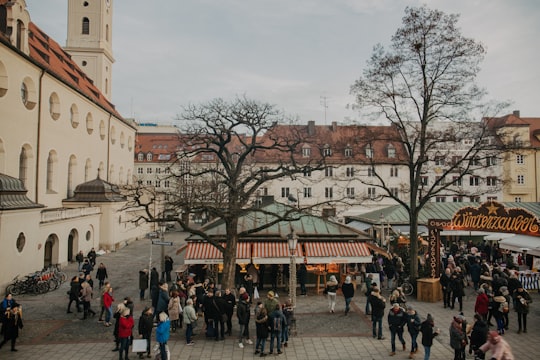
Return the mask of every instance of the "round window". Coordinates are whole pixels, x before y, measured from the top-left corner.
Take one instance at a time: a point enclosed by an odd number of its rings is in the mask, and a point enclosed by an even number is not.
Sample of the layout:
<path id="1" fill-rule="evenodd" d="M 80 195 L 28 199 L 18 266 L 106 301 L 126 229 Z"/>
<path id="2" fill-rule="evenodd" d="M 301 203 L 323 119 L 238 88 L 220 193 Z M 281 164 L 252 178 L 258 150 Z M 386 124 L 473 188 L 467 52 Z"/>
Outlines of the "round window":
<path id="1" fill-rule="evenodd" d="M 26 239 L 25 240 L 25 235 L 21 232 L 18 237 L 16 242 L 16 246 L 19 253 L 23 251 L 25 245 Z"/>

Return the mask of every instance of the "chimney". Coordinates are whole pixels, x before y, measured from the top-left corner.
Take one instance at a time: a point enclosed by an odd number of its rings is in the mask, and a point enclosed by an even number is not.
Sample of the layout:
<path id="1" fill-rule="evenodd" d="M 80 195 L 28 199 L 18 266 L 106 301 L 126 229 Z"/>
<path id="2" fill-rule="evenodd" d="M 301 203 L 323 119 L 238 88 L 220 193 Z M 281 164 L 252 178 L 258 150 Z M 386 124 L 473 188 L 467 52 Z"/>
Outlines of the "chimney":
<path id="1" fill-rule="evenodd" d="M 338 126 L 336 121 L 333 121 L 331 127 L 332 131 L 335 132 L 337 131 L 337 126 Z"/>
<path id="2" fill-rule="evenodd" d="M 519 118 L 520 116 L 520 110 L 514 110 L 513 113 L 513 115 Z"/>
<path id="3" fill-rule="evenodd" d="M 312 136 L 315 135 L 315 121 L 311 120 L 312 121 L 308 121 L 308 127 L 307 129 L 308 135 Z"/>

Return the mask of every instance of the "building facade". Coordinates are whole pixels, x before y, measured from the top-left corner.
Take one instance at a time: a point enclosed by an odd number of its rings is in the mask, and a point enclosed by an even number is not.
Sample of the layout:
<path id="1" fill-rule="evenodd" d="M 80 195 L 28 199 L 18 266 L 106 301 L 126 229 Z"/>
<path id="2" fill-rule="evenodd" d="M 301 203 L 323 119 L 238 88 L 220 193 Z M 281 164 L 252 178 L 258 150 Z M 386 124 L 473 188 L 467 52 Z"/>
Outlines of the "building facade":
<path id="1" fill-rule="evenodd" d="M 96 84 L 62 47 L 32 22 L 24 0 L 0 0 L 0 175 L 3 179 L 0 191 L 0 239 L 3 250 L 0 255 L 0 289 L 4 287 L 15 275 L 24 275 L 52 264 L 64 264 L 72 260 L 80 249 L 86 254 L 91 248 L 113 249 L 145 232 L 143 228 L 129 223 L 129 212 L 117 212 L 123 200 L 119 198 L 104 202 L 73 202 L 78 186 L 97 179 L 107 186 L 132 183 L 133 155 L 136 129 L 133 124 L 123 119 L 109 99 Z M 69 1 L 71 10 L 75 4 L 92 3 L 86 9 L 90 18 L 100 11 L 105 11 L 110 0 L 88 2 Z M 85 17 L 70 10 L 69 23 L 77 23 L 84 28 Z M 80 36 L 81 28 L 73 27 L 68 33 L 68 44 L 74 34 Z M 110 51 L 110 42 L 103 50 L 97 48 L 97 53 Z M 88 36 L 100 30 L 90 26 Z M 18 201 L 11 201 L 15 195 Z"/>

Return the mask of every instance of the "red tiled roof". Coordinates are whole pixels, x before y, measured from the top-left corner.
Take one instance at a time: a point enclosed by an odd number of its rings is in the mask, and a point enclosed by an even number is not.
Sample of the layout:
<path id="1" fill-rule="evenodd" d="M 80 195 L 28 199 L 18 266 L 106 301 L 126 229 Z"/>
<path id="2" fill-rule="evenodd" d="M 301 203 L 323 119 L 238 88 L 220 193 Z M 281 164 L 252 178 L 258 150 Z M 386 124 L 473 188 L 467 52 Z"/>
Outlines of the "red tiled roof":
<path id="1" fill-rule="evenodd" d="M 57 42 L 50 38 L 32 22 L 29 25 L 29 37 L 28 37 L 30 52 L 30 57 L 43 68 L 69 86 L 78 91 L 95 103 L 118 118 L 122 119 L 122 117 L 116 110 L 113 104 L 109 102 L 101 92 L 86 75 Z"/>
<path id="2" fill-rule="evenodd" d="M 152 153 L 154 159 L 150 162 L 170 162 L 174 160 L 174 156 L 180 147 L 181 143 L 179 133 L 178 135 L 169 133 L 137 133 L 135 143 L 135 148 L 134 152 L 135 158 L 135 162 L 138 163 L 147 162 L 146 155 L 143 161 L 139 161 L 137 155 L 141 153 L 145 154 Z"/>

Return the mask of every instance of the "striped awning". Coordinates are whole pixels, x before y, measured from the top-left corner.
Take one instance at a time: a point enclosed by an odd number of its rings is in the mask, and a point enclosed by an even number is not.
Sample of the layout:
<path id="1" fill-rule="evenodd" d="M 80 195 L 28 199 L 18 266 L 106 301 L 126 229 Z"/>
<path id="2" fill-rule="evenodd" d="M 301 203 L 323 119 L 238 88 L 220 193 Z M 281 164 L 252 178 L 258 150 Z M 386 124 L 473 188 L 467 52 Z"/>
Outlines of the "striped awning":
<path id="1" fill-rule="evenodd" d="M 219 264 L 223 262 L 223 255 L 216 247 L 209 243 L 205 242 L 189 242 L 188 245 L 184 260 L 184 264 Z M 251 243 L 238 243 L 237 246 L 236 263 L 249 263 L 251 260 Z"/>
<path id="2" fill-rule="evenodd" d="M 307 261 L 312 264 L 331 263 L 371 263 L 372 258 L 369 250 L 365 243 L 359 242 L 324 242 L 308 242 L 304 243 Z"/>
<path id="3" fill-rule="evenodd" d="M 253 242 L 253 264 L 284 264 L 289 263 L 291 259 L 288 244 L 288 242 Z M 299 242 L 296 249 L 296 257 L 297 263 L 303 262 L 303 254 L 302 249 Z"/>

